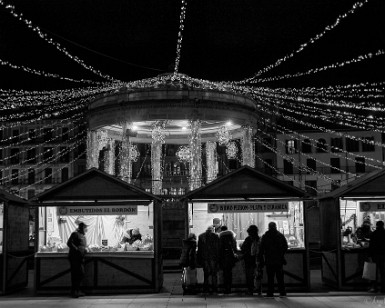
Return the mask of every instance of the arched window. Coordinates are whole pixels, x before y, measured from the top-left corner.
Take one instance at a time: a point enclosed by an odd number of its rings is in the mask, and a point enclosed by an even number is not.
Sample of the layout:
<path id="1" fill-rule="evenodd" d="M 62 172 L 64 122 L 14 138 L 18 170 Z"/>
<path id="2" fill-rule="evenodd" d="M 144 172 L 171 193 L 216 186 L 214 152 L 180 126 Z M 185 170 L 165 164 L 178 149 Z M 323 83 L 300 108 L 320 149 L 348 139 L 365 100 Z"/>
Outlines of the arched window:
<path id="1" fill-rule="evenodd" d="M 302 142 L 301 149 L 303 153 L 312 153 L 312 148 L 311 141 L 308 139 L 304 139 Z"/>

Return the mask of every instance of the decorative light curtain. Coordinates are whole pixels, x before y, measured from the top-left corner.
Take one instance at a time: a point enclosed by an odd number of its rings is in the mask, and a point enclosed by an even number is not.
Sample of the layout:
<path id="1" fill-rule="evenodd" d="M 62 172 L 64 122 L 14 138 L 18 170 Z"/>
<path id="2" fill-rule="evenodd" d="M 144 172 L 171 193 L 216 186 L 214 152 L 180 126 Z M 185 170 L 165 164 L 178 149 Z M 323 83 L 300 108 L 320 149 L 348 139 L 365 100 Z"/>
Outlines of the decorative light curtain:
<path id="1" fill-rule="evenodd" d="M 115 144 L 114 139 L 110 138 L 107 143 L 108 143 L 108 149 L 106 157 L 106 166 L 105 170 L 108 174 L 113 175 L 114 175 L 115 171 Z"/>
<path id="2" fill-rule="evenodd" d="M 190 167 L 190 190 L 193 190 L 201 186 L 202 169 L 201 148 L 201 122 L 198 120 L 192 120 L 191 123 L 190 149 L 191 150 Z"/>
<path id="3" fill-rule="evenodd" d="M 161 195 L 162 185 L 161 159 L 162 144 L 166 141 L 164 141 L 165 136 L 164 132 L 165 122 L 159 122 L 154 125 L 152 132 L 151 158 L 152 172 L 152 193 L 156 195 Z"/>
<path id="4" fill-rule="evenodd" d="M 126 183 L 131 183 L 132 177 L 132 162 L 130 152 L 131 144 L 128 133 L 127 132 L 129 125 L 130 124 L 126 123 L 126 122 L 122 124 L 123 131 L 122 129 L 122 143 L 120 157 L 120 163 L 121 161 L 120 170 L 120 176 L 122 180 L 128 182 Z"/>
<path id="5" fill-rule="evenodd" d="M 87 169 L 96 168 L 98 168 L 98 157 L 99 153 L 97 143 L 97 132 L 93 130 L 88 130 L 87 133 Z"/>
<path id="6" fill-rule="evenodd" d="M 216 154 L 216 142 L 211 141 L 207 141 L 206 144 L 206 152 L 207 172 L 207 183 L 208 183 L 214 180 L 217 176 L 218 170 L 218 166 Z"/>
<path id="7" fill-rule="evenodd" d="M 250 126 L 245 126 L 243 127 L 242 136 L 242 163 L 245 167 L 245 165 L 249 166 L 253 168 L 255 167 L 255 151 L 253 139 L 253 128 Z"/>

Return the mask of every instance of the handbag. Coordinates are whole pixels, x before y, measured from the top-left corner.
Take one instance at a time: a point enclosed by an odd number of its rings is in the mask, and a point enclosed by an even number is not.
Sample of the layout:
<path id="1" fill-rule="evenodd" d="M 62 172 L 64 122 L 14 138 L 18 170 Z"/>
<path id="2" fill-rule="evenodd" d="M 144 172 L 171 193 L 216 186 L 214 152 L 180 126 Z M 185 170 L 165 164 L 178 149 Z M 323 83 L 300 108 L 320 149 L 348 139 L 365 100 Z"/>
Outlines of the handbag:
<path id="1" fill-rule="evenodd" d="M 197 284 L 197 269 L 190 269 L 189 267 L 185 267 L 184 270 L 183 281 L 186 287 L 187 286 L 192 286 Z"/>
<path id="2" fill-rule="evenodd" d="M 203 284 L 204 282 L 204 275 L 203 268 L 199 268 L 201 267 L 197 268 L 196 267 L 197 275 L 197 283 L 199 284 Z"/>
<path id="3" fill-rule="evenodd" d="M 371 280 L 376 280 L 376 263 L 372 262 L 366 262 L 365 260 L 364 266 L 362 278 L 364 279 Z"/>

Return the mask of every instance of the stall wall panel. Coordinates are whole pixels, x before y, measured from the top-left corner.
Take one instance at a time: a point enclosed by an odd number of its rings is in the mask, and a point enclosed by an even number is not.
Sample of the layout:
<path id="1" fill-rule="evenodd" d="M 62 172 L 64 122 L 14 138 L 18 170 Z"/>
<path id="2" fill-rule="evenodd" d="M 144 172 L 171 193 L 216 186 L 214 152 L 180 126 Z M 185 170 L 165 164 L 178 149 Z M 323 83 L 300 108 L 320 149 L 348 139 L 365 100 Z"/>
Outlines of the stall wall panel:
<path id="1" fill-rule="evenodd" d="M 321 250 L 329 250 L 336 249 L 339 244 L 338 238 L 341 234 L 338 234 L 339 230 L 340 218 L 339 205 L 338 200 L 332 199 L 326 199 L 321 201 L 320 206 L 321 233 Z"/>
<path id="2" fill-rule="evenodd" d="M 66 255 L 61 258 L 39 258 L 38 261 L 39 265 L 36 267 L 38 268 L 39 282 L 43 283 L 42 287 L 67 287 L 71 285 L 70 269 L 70 265 Z M 47 283 L 44 282 L 52 277 L 56 277 L 56 279 L 52 280 Z"/>
<path id="3" fill-rule="evenodd" d="M 343 260 L 342 264 L 342 285 L 347 287 L 352 286 L 358 289 L 368 289 L 368 281 L 362 278 L 363 269 L 364 263 L 368 256 L 366 252 L 359 251 L 355 252 L 351 251 L 352 252 L 343 252 L 342 255 Z"/>
<path id="4" fill-rule="evenodd" d="M 27 251 L 29 243 L 29 210 L 28 206 L 8 206 L 8 221 L 7 226 L 8 230 L 7 235 L 7 248 L 9 254 L 16 251 Z"/>
<path id="5" fill-rule="evenodd" d="M 337 277 L 337 253 L 335 252 L 322 252 L 322 278 L 323 282 L 330 285 L 335 286 L 338 284 Z"/>
<path id="6" fill-rule="evenodd" d="M 284 280 L 286 285 L 294 285 L 303 284 L 307 282 L 307 278 L 305 277 L 306 269 L 304 254 L 292 253 L 289 251 L 285 256 L 287 263 L 288 264 L 283 267 L 285 273 Z M 264 280 L 267 284 L 267 275 L 265 271 L 265 279 Z"/>
<path id="7" fill-rule="evenodd" d="M 97 282 L 98 286 L 148 286 L 153 281 L 152 277 L 153 271 L 149 270 L 153 267 L 152 263 L 152 259 L 114 258 L 105 258 L 97 261 L 97 273 L 95 273 L 97 276 Z"/>
<path id="8" fill-rule="evenodd" d="M 15 287 L 23 287 L 27 285 L 28 283 L 28 272 L 26 259 L 24 257 L 16 258 L 8 256 L 7 261 L 7 280 L 6 278 L 7 283 L 6 288 L 7 286 L 7 290 L 11 289 Z"/>

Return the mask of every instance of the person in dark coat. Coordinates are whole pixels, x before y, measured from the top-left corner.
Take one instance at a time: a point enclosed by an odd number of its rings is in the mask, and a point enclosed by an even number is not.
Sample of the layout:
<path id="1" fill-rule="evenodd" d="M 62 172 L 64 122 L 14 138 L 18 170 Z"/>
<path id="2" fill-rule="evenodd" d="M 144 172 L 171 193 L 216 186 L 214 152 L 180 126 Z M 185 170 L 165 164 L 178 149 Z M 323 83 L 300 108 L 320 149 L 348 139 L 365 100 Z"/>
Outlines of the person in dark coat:
<path id="1" fill-rule="evenodd" d="M 232 270 L 237 260 L 235 256 L 237 249 L 237 244 L 235 238 L 235 233 L 227 228 L 227 226 L 222 226 L 221 229 L 222 230 L 219 234 L 219 257 L 220 255 L 219 264 L 223 271 L 224 293 L 227 294 L 231 293 L 232 279 Z"/>
<path id="2" fill-rule="evenodd" d="M 135 229 L 130 229 L 126 231 L 121 242 L 122 244 L 127 243 L 131 244 L 132 245 L 135 241 L 140 240 L 140 241 L 142 240 L 142 236 L 140 233 L 140 232 L 139 228 L 133 228 Z"/>
<path id="3" fill-rule="evenodd" d="M 380 276 L 380 289 L 381 293 L 385 293 L 385 236 L 384 221 L 377 221 L 376 226 L 376 230 L 371 234 L 369 244 L 369 255 L 372 260 L 371 261 L 375 262 L 377 270 L 376 281 L 373 282 L 373 286 L 370 292 L 378 292 L 378 276 Z"/>
<path id="4" fill-rule="evenodd" d="M 288 248 L 287 240 L 284 235 L 277 230 L 276 222 L 270 222 L 268 226 L 268 230 L 262 237 L 260 246 L 259 257 L 261 261 L 266 267 L 268 282 L 268 289 L 266 297 L 274 297 L 274 277 L 278 278 L 277 279 L 279 292 L 281 297 L 286 297 L 286 292 L 284 284 L 284 280 L 283 265 L 286 264 L 285 255 Z"/>
<path id="5" fill-rule="evenodd" d="M 190 233 L 187 238 L 183 240 L 181 257 L 180 258 L 180 266 L 183 267 L 188 267 L 191 269 L 195 269 L 196 267 L 196 251 L 197 245 L 196 236 L 194 233 Z"/>
<path id="6" fill-rule="evenodd" d="M 210 288 L 209 278 L 211 277 L 211 292 L 217 292 L 217 274 L 218 270 L 219 250 L 219 236 L 214 232 L 214 228 L 211 224 L 205 232 L 199 235 L 198 240 L 198 245 L 197 260 L 200 265 L 202 265 L 204 273 L 204 293 L 210 292 L 209 286 Z"/>
<path id="7" fill-rule="evenodd" d="M 262 270 L 260 269 L 259 264 L 257 257 L 259 252 L 260 246 L 260 238 L 258 234 L 259 231 L 257 225 L 250 225 L 247 231 L 248 235 L 245 239 L 241 247 L 241 251 L 244 259 L 245 267 L 246 281 L 248 290 L 247 294 L 251 296 L 254 292 L 255 284 L 253 283 L 257 280 L 260 280 L 262 273 L 261 275 Z M 262 282 L 258 281 L 257 291 L 259 295 L 262 293 L 261 287 L 261 283 Z"/>
<path id="8" fill-rule="evenodd" d="M 69 247 L 69 252 L 68 256 L 70 264 L 71 270 L 71 297 L 77 298 L 84 295 L 80 290 L 81 283 L 84 278 L 85 274 L 85 267 L 84 269 L 85 261 L 85 255 L 87 251 L 87 244 L 85 235 L 87 231 L 87 226 L 84 222 L 80 222 L 76 231 L 71 234 L 67 242 L 67 246 Z"/>

